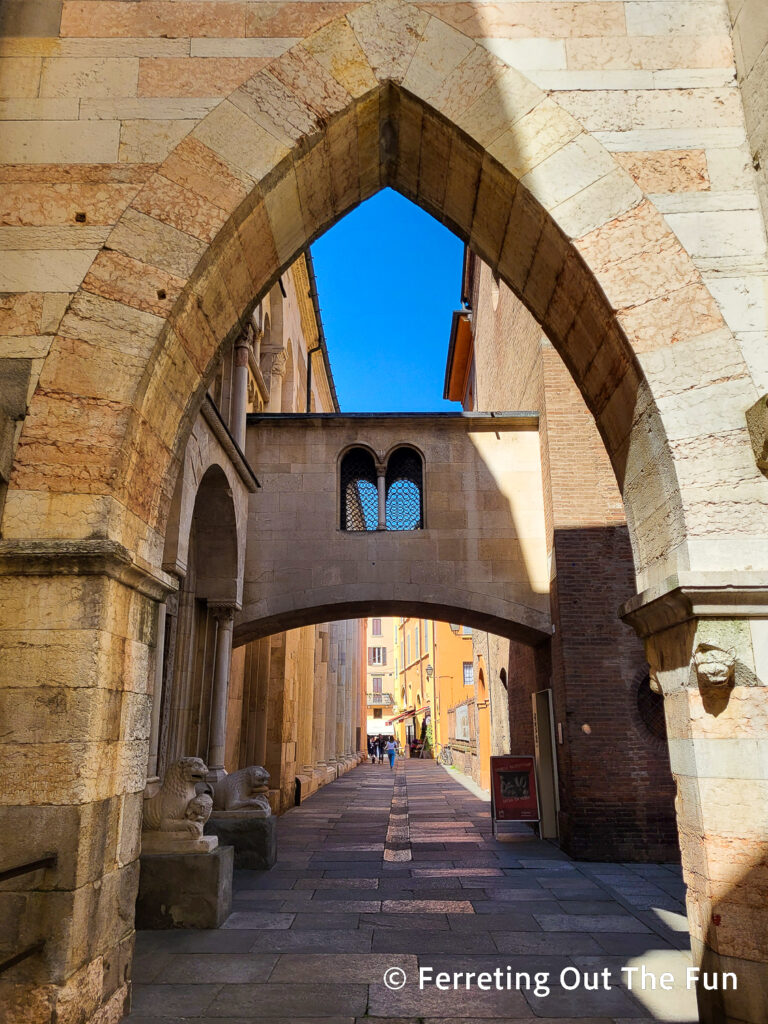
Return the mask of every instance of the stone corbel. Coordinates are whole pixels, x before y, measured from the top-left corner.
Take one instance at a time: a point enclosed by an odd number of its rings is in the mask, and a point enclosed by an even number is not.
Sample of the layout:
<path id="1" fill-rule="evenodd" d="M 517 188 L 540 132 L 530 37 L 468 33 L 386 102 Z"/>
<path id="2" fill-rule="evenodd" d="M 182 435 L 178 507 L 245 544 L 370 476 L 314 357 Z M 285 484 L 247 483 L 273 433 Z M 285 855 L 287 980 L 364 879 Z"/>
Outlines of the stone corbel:
<path id="1" fill-rule="evenodd" d="M 645 638 L 688 621 L 707 619 L 750 618 L 768 618 L 768 572 L 681 572 L 629 599 L 619 610 L 620 617 L 635 629 L 640 637 Z"/>

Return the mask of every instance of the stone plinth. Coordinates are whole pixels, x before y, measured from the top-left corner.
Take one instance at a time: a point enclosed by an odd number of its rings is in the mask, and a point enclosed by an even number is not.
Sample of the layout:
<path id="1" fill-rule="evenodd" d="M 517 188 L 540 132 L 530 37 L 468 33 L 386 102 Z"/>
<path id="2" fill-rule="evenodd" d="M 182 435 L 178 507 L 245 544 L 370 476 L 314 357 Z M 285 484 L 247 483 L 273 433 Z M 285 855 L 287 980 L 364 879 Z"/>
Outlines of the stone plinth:
<path id="1" fill-rule="evenodd" d="M 178 928 L 212 929 L 220 927 L 232 910 L 232 879 L 235 853 L 231 847 L 219 845 L 210 853 L 142 853 L 140 860 L 139 892 L 136 907 L 136 928 L 155 930 Z"/>
<path id="2" fill-rule="evenodd" d="M 206 854 L 210 853 L 218 846 L 218 841 L 215 836 L 207 836 L 203 835 L 197 838 L 192 838 L 187 834 L 175 832 L 145 831 L 142 835 L 142 854 L 164 854 L 183 855 Z"/>
<path id="3" fill-rule="evenodd" d="M 206 835 L 217 836 L 220 843 L 234 849 L 234 867 L 256 870 L 267 870 L 275 865 L 277 854 L 276 831 L 276 819 L 274 815 L 265 816 L 257 812 L 230 811 L 232 812 L 217 812 L 205 825 Z"/>

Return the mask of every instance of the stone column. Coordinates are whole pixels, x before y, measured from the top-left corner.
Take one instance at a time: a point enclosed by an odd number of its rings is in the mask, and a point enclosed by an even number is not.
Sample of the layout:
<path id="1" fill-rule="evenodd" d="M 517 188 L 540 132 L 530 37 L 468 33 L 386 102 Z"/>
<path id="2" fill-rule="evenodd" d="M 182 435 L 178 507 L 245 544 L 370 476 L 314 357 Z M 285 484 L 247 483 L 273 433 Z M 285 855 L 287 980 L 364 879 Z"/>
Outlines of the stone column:
<path id="1" fill-rule="evenodd" d="M 163 684 L 166 612 L 167 608 L 165 601 L 158 604 L 157 623 L 157 637 L 155 649 L 155 660 L 153 678 L 152 705 L 150 727 L 149 752 L 147 771 L 147 782 L 158 781 L 158 758 L 161 712 L 163 693 Z"/>
<path id="2" fill-rule="evenodd" d="M 337 765 L 336 735 L 336 723 L 338 672 L 338 638 L 337 623 L 331 623 L 329 627 L 327 679 L 326 686 L 326 717 L 325 740 L 325 760 L 332 766 Z"/>
<path id="3" fill-rule="evenodd" d="M 380 530 L 386 530 L 386 483 L 385 479 L 386 467 L 382 465 L 377 465 L 378 514 L 378 521 L 377 528 Z"/>
<path id="4" fill-rule="evenodd" d="M 287 357 L 284 349 L 276 351 L 272 356 L 270 367 L 270 386 L 268 412 L 273 413 L 278 413 L 282 411 L 282 380 L 286 372 L 287 366 Z"/>
<path id="5" fill-rule="evenodd" d="M 314 630 L 312 626 L 301 629 L 301 662 L 302 682 L 300 702 L 297 712 L 297 762 L 298 770 L 305 775 L 311 776 L 313 769 L 312 733 L 313 727 L 314 692 Z"/>
<path id="6" fill-rule="evenodd" d="M 224 768 L 228 695 L 234 614 L 233 606 L 210 604 L 209 608 L 217 622 L 215 662 L 212 688 L 211 715 L 208 749 L 208 759 L 209 777 L 212 781 L 222 778 L 226 773 Z"/>
<path id="7" fill-rule="evenodd" d="M 244 451 L 246 429 L 246 413 L 247 409 L 249 373 L 248 369 L 249 345 L 246 335 L 242 335 L 235 343 L 233 357 L 233 379 L 232 408 L 230 422 L 230 431 L 239 448 Z"/>
<path id="8" fill-rule="evenodd" d="M 260 766 L 265 766 L 267 757 L 267 738 L 269 707 L 270 655 L 271 648 L 268 638 L 263 638 L 257 641 L 257 682 L 256 711 L 257 717 L 255 725 L 254 763 Z"/>
<path id="9" fill-rule="evenodd" d="M 681 573 L 626 603 L 622 617 L 636 628 L 645 641 L 653 688 L 663 696 L 672 771 L 677 790 L 676 806 L 694 963 L 707 976 L 718 975 L 718 987 L 700 981 L 697 990 L 701 1024 L 761 1024 L 768 1019 L 768 814 L 768 588 L 760 585 L 739 585 L 737 574 Z M 724 987 L 723 972 L 734 972 L 739 987 Z"/>
<path id="10" fill-rule="evenodd" d="M 327 673 L 327 629 L 318 627 L 316 634 L 315 651 L 313 718 L 312 742 L 313 748 L 313 762 L 319 774 L 324 774 L 326 765 L 325 758 L 326 691 Z"/>

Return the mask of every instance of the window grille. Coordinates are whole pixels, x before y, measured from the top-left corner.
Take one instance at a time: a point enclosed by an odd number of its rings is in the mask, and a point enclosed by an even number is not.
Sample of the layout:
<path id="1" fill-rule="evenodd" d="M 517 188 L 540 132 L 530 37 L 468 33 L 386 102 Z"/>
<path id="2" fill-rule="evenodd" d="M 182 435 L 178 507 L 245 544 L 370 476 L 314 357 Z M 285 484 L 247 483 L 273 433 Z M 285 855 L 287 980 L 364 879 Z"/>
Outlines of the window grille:
<path id="1" fill-rule="evenodd" d="M 390 455 L 387 465 L 385 482 L 386 500 L 386 530 L 414 530 L 423 528 L 422 475 L 422 467 L 421 460 L 417 453 L 409 448 L 398 448 Z"/>
<path id="2" fill-rule="evenodd" d="M 378 496 L 376 470 L 373 456 L 364 449 L 356 448 L 346 453 L 341 464 L 341 529 L 348 531 L 370 531 L 378 529 Z"/>
<path id="3" fill-rule="evenodd" d="M 463 680 L 465 686 L 474 686 L 474 677 L 473 662 L 463 662 Z"/>

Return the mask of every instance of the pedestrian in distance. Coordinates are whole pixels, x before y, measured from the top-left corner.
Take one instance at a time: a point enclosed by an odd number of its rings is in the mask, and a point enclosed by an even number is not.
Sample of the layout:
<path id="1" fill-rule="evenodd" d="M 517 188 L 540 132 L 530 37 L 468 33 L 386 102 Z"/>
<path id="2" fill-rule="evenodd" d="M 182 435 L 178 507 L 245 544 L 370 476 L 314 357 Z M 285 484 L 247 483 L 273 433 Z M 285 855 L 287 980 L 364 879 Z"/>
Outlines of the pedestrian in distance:
<path id="1" fill-rule="evenodd" d="M 389 761 L 390 770 L 393 770 L 397 748 L 396 744 L 393 738 L 390 738 L 386 745 L 386 751 Z"/>

